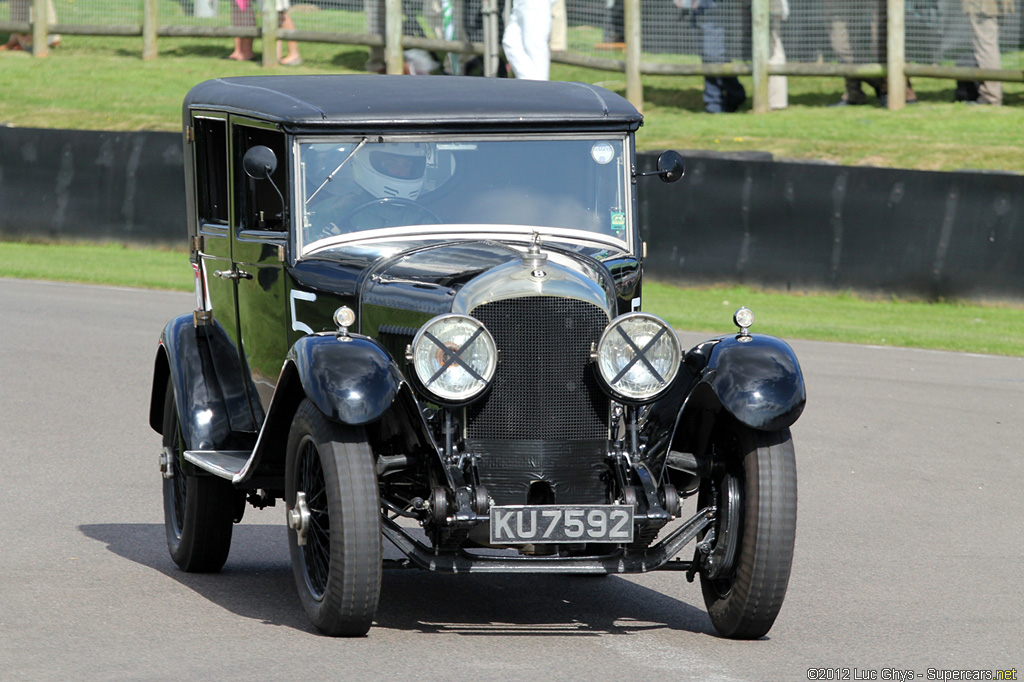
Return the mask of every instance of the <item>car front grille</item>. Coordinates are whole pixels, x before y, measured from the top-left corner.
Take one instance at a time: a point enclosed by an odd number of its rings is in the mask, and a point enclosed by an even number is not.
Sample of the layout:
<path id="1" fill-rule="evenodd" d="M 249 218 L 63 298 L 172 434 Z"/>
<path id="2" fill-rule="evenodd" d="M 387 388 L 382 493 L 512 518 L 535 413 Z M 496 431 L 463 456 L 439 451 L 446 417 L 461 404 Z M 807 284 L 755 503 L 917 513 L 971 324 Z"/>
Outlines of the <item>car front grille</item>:
<path id="1" fill-rule="evenodd" d="M 471 311 L 471 315 L 481 321 L 494 337 L 500 356 L 493 385 L 488 395 L 467 410 L 467 440 L 484 439 L 563 441 L 602 439 L 607 437 L 609 400 L 598 386 L 590 360 L 591 345 L 597 342 L 609 320 L 602 308 L 586 302 L 565 298 L 535 296 L 502 300 L 482 305 Z"/>
<path id="2" fill-rule="evenodd" d="M 491 391 L 483 398 L 466 409 L 466 445 L 477 457 L 479 477 L 496 504 L 527 504 L 533 486 L 542 482 L 554 497 L 547 501 L 562 504 L 604 503 L 608 497 L 608 482 L 606 458 L 610 401 L 597 384 L 590 358 L 591 344 L 598 340 L 609 319 L 599 306 L 572 299 L 539 296 L 503 300 L 485 304 L 470 312 L 489 329 L 501 354 Z"/>

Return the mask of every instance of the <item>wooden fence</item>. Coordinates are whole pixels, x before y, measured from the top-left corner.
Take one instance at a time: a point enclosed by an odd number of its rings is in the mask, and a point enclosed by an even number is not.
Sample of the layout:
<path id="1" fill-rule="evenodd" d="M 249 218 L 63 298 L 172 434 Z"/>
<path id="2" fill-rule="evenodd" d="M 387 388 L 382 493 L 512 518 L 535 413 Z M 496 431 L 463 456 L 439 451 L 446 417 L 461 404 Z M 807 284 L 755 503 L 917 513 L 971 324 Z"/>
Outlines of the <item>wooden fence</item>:
<path id="1" fill-rule="evenodd" d="M 889 85 L 888 109 L 896 110 L 905 106 L 903 84 L 906 77 L 1024 82 L 1024 70 L 1004 69 L 992 70 L 913 63 L 905 58 L 905 0 L 888 0 L 887 63 L 860 64 L 802 63 L 769 64 L 770 0 L 751 0 L 751 61 L 712 64 L 645 62 L 642 53 L 640 0 L 624 0 L 624 48 L 621 60 L 564 50 L 552 51 L 551 61 L 625 73 L 627 98 L 641 110 L 643 99 L 641 74 L 692 76 L 751 76 L 753 83 L 753 112 L 768 112 L 768 79 L 770 75 L 887 78 Z M 444 53 L 483 55 L 485 75 L 496 76 L 500 51 L 497 16 L 499 0 L 481 0 L 484 23 L 483 42 L 453 41 L 402 35 L 402 0 L 385 0 L 385 27 L 382 34 L 279 29 L 275 12 L 263 12 L 262 27 L 160 25 L 157 0 L 140 0 L 143 4 L 141 23 L 124 25 L 87 25 L 52 22 L 47 19 L 47 0 L 32 0 L 33 17 L 44 19 L 27 22 L 0 21 L 0 31 L 32 33 L 34 55 L 45 56 L 48 50 L 46 36 L 50 33 L 81 35 L 142 36 L 142 58 L 156 58 L 158 37 L 243 37 L 262 38 L 266 47 L 262 53 L 264 67 L 276 64 L 276 42 L 282 40 L 383 47 L 387 73 L 403 73 L 403 50 L 417 48 Z"/>

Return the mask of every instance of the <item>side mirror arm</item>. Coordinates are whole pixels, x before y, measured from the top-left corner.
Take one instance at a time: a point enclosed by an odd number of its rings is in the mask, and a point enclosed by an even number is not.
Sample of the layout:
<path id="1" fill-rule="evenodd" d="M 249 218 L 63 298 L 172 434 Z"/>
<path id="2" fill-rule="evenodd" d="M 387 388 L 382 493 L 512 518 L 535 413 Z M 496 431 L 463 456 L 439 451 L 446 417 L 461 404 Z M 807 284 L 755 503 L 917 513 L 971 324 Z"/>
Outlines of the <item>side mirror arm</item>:
<path id="1" fill-rule="evenodd" d="M 657 170 L 640 173 L 633 172 L 634 178 L 658 175 L 663 182 L 670 183 L 676 182 L 682 178 L 685 172 L 685 166 L 682 156 L 676 151 L 669 150 L 664 152 L 658 157 L 657 164 Z"/>

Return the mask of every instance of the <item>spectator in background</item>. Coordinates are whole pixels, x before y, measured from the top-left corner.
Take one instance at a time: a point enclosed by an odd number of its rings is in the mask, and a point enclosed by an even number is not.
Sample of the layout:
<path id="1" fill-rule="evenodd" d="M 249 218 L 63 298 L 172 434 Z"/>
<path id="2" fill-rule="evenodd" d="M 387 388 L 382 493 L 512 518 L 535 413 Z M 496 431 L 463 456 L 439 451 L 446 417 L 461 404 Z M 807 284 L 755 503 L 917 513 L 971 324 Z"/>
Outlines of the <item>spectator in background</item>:
<path id="1" fill-rule="evenodd" d="M 552 11 L 554 0 L 513 0 L 512 10 L 502 38 L 502 46 L 516 79 L 549 80 L 550 62 L 550 41 L 552 26 Z"/>
<path id="2" fill-rule="evenodd" d="M 1010 14 L 1014 12 L 1014 0 L 962 0 L 963 11 L 967 15 L 971 28 L 971 41 L 975 63 L 979 69 L 1001 69 L 998 15 L 1003 14 Z M 969 102 L 998 106 L 1002 104 L 1002 86 L 1000 81 L 985 81 L 978 83 L 967 82 L 962 85 L 968 89 L 963 98 Z M 971 98 L 973 88 L 976 88 L 976 98 Z"/>
<path id="3" fill-rule="evenodd" d="M 749 17 L 750 9 L 750 0 L 677 0 L 673 0 L 676 7 L 682 9 L 690 9 L 691 21 L 700 28 L 702 36 L 701 43 L 701 61 L 706 64 L 728 62 L 727 47 L 727 30 L 737 17 L 736 13 L 730 14 L 730 10 L 738 9 Z M 736 76 L 705 76 L 703 99 L 706 113 L 733 113 L 746 101 L 746 91 Z"/>
<path id="4" fill-rule="evenodd" d="M 10 22 L 27 23 L 32 22 L 32 5 L 31 0 L 10 0 Z M 0 51 L 32 51 L 32 34 L 11 33 L 8 42 L 0 47 Z M 47 8 L 49 23 L 57 23 L 57 18 L 53 0 L 47 0 Z M 48 34 L 47 43 L 50 48 L 58 46 L 61 41 L 61 36 L 57 34 Z"/>
<path id="5" fill-rule="evenodd" d="M 250 27 L 256 27 L 255 6 L 248 0 L 234 0 L 232 7 L 232 22 L 233 26 Z M 234 42 L 234 50 L 226 59 L 241 61 L 249 61 L 254 59 L 253 44 L 253 38 L 235 37 Z M 287 66 L 299 66 L 302 62 L 296 41 L 287 41 L 288 53 L 286 57 L 282 59 L 280 41 L 277 46 L 277 62 Z M 290 0 L 273 0 L 276 5 L 279 27 L 289 30 L 295 30 L 295 25 L 289 13 L 290 5 Z M 269 0 L 262 0 L 261 5 L 262 10 L 266 12 L 266 5 Z"/>
<path id="6" fill-rule="evenodd" d="M 885 0 L 868 0 L 866 9 L 862 6 L 858 7 L 848 0 L 824 0 L 826 13 L 831 25 L 830 36 L 831 45 L 840 64 L 852 64 L 856 63 L 854 29 L 866 18 L 870 34 L 869 52 L 866 56 L 871 60 L 884 64 L 887 60 L 887 20 Z M 887 106 L 887 80 L 883 78 L 874 78 L 864 79 L 849 77 L 845 79 L 845 90 L 841 99 L 834 106 L 862 105 L 867 103 L 867 97 L 862 88 L 862 84 L 866 83 L 873 88 L 881 106 Z M 906 103 L 911 104 L 918 100 L 907 78 L 905 98 Z"/>
<path id="7" fill-rule="evenodd" d="M 939 0 L 937 7 L 940 38 L 931 57 L 932 63 L 940 63 L 948 59 L 953 59 L 956 67 L 977 68 L 971 45 L 971 29 L 961 0 Z M 977 99 L 979 82 L 973 81 L 957 80 L 954 98 L 955 102 L 968 101 L 972 102 Z"/>
<path id="8" fill-rule="evenodd" d="M 603 42 L 610 45 L 624 44 L 625 39 L 624 30 L 624 7 L 623 0 L 605 0 L 605 19 L 603 29 Z"/>

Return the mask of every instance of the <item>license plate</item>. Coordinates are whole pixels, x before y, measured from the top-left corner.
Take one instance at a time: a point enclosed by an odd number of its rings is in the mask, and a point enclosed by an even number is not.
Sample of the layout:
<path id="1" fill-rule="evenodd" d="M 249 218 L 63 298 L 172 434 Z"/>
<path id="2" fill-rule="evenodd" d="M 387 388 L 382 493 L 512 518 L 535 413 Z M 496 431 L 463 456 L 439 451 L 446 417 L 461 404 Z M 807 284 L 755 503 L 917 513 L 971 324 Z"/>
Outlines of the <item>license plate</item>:
<path id="1" fill-rule="evenodd" d="M 490 543 L 495 544 L 582 543 L 627 543 L 633 541 L 633 508 L 617 505 L 532 505 L 528 506 L 499 506 L 490 508 Z"/>

